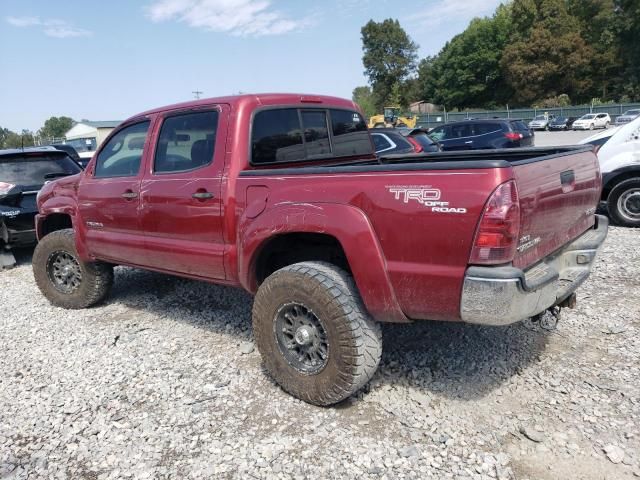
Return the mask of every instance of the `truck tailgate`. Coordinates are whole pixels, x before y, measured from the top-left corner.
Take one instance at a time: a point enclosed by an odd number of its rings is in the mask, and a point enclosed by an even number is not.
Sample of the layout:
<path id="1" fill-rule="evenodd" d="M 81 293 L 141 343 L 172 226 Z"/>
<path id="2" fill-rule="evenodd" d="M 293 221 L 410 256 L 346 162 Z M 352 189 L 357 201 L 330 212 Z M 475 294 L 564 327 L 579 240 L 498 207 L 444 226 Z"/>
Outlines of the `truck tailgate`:
<path id="1" fill-rule="evenodd" d="M 517 252 L 513 264 L 519 268 L 525 268 L 537 262 L 574 239 L 593 225 L 595 220 L 594 213 L 600 197 L 601 181 L 597 158 L 591 151 L 574 151 L 549 156 L 545 159 L 516 161 L 512 163 L 521 205 L 521 225 Z"/>

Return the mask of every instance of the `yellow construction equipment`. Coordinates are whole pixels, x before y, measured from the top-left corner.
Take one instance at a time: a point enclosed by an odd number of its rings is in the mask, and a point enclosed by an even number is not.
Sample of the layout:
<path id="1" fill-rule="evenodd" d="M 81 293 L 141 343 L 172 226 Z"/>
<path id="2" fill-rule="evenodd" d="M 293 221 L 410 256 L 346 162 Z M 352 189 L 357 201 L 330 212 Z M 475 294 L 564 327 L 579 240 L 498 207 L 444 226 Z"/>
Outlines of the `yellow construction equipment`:
<path id="1" fill-rule="evenodd" d="M 370 117 L 369 124 L 369 128 L 378 128 L 385 127 L 389 128 L 394 127 L 402 127 L 415 128 L 417 123 L 417 116 L 402 116 L 401 108 L 397 106 L 393 106 L 391 107 L 384 107 L 383 114 L 380 114 Z"/>

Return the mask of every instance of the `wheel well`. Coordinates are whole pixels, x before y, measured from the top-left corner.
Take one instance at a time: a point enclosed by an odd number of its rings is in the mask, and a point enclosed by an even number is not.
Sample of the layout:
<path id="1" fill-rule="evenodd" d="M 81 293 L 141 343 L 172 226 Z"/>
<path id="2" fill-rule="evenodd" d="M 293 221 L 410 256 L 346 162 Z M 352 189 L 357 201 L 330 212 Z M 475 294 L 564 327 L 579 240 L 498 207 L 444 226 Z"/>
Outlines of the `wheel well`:
<path id="1" fill-rule="evenodd" d="M 66 214 L 52 214 L 47 216 L 44 220 L 42 224 L 41 231 L 41 236 L 43 237 L 55 231 L 72 228 L 72 221 L 70 216 Z"/>
<path id="2" fill-rule="evenodd" d="M 325 261 L 351 272 L 345 252 L 338 240 L 332 235 L 311 233 L 291 233 L 277 236 L 270 240 L 262 247 L 254 264 L 255 277 L 258 285 L 274 272 L 288 265 L 305 261 Z"/>
<path id="3" fill-rule="evenodd" d="M 602 201 L 606 201 L 613 188 L 623 181 L 633 178 L 640 178 L 640 170 L 631 170 L 629 171 L 623 172 L 608 180 L 606 184 L 603 187 L 601 199 Z"/>

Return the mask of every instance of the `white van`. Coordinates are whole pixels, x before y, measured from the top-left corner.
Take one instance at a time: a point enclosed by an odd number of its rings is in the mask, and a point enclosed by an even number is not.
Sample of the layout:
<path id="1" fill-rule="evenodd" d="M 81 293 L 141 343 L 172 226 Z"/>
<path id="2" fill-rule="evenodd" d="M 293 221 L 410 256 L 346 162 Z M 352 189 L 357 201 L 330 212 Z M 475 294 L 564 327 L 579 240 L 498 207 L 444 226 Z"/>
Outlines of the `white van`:
<path id="1" fill-rule="evenodd" d="M 617 224 L 630 227 L 640 227 L 640 116 L 626 125 L 602 132 L 585 139 L 580 142 L 594 145 L 598 156 L 603 179 L 603 185 L 602 200 L 606 202 L 610 216 Z"/>

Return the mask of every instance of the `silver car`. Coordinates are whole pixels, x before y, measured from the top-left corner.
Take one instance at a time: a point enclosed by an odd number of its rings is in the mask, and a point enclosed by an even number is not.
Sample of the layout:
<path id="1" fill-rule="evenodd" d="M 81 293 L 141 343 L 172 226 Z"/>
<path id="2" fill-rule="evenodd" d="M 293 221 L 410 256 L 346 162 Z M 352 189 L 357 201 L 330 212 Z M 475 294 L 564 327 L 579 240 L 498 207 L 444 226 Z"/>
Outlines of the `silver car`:
<path id="1" fill-rule="evenodd" d="M 636 118 L 640 116 L 640 109 L 630 109 L 632 110 L 628 110 L 621 115 L 616 118 L 615 124 L 617 125 L 621 125 L 626 124 L 632 121 Z"/>
<path id="2" fill-rule="evenodd" d="M 532 121 L 530 121 L 528 125 L 531 130 L 547 130 L 550 122 L 555 119 L 555 115 L 539 115 L 534 117 Z"/>

